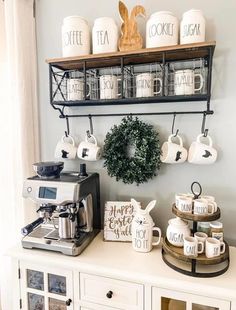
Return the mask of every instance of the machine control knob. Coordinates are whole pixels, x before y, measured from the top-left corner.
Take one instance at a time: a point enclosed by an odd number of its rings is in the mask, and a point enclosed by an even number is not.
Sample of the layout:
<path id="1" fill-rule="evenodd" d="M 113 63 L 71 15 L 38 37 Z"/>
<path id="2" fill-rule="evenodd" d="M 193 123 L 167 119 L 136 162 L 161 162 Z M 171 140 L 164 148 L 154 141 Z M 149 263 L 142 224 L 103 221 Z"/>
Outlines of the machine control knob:
<path id="1" fill-rule="evenodd" d="M 31 193 L 32 191 L 32 187 L 28 187 L 27 190 L 28 193 Z"/>
<path id="2" fill-rule="evenodd" d="M 65 302 L 66 306 L 70 306 L 72 301 L 73 300 L 69 299 Z"/>
<path id="3" fill-rule="evenodd" d="M 109 291 L 106 295 L 107 298 L 111 299 L 113 295 L 113 292 L 111 291 Z"/>

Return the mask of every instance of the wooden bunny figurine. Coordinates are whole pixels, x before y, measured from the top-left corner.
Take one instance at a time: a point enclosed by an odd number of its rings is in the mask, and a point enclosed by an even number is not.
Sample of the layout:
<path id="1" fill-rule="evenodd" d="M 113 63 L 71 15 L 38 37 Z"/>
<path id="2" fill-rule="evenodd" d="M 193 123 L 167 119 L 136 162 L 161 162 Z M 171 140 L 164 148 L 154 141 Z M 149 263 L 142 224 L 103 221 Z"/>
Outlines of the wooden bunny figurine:
<path id="1" fill-rule="evenodd" d="M 152 248 L 152 247 L 159 244 L 161 240 L 161 232 L 160 228 L 156 227 L 154 227 L 154 223 L 152 218 L 149 213 L 154 208 L 156 204 L 156 200 L 151 201 L 147 206 L 145 210 L 141 208 L 141 207 L 137 201 L 131 198 L 131 202 L 134 207 L 135 207 L 136 211 L 135 217 L 133 218 L 132 225 L 132 243 L 133 249 L 139 252 L 150 252 Z M 153 243 L 153 230 L 158 231 L 159 236 L 157 241 Z"/>
<path id="2" fill-rule="evenodd" d="M 132 9 L 130 19 L 129 16 L 128 9 L 122 1 L 119 1 L 119 8 L 120 16 L 123 22 L 121 26 L 121 37 L 119 38 L 118 45 L 120 51 L 125 51 L 141 49 L 143 45 L 143 39 L 141 35 L 138 30 L 136 19 L 138 15 L 145 17 L 145 10 L 143 6 L 139 5 L 136 6 Z"/>

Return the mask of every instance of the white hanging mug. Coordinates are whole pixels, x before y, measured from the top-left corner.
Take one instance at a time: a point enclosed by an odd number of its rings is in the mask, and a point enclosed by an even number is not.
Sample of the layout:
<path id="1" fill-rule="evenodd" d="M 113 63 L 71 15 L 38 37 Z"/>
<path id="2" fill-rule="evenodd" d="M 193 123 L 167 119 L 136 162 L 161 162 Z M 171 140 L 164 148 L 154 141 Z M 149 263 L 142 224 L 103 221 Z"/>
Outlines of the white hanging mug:
<path id="1" fill-rule="evenodd" d="M 100 159 L 101 157 L 101 147 L 98 146 L 97 143 L 95 136 L 91 135 L 90 135 L 89 139 L 92 139 L 93 141 L 94 142 L 89 142 L 88 138 L 88 135 L 86 135 L 85 140 L 80 143 L 78 147 L 77 154 L 78 158 L 88 161 L 96 161 Z"/>
<path id="2" fill-rule="evenodd" d="M 76 155 L 76 151 L 77 149 L 75 145 L 75 142 L 72 136 L 68 135 L 64 135 L 61 139 L 57 144 L 55 151 L 55 158 L 68 159 L 75 159 Z"/>
<path id="3" fill-rule="evenodd" d="M 204 137 L 204 134 L 199 134 L 196 140 L 197 141 L 192 142 L 192 143 L 189 149 L 188 160 L 189 163 L 198 164 L 211 164 L 215 162 L 217 158 L 217 151 L 212 147 L 213 143 L 211 138 L 208 134 L 207 136 L 208 142 L 209 140 L 209 145 L 205 144 L 201 142 L 201 138 Z"/>
<path id="4" fill-rule="evenodd" d="M 172 142 L 172 138 L 173 138 L 176 136 L 173 134 L 169 136 L 168 141 L 163 143 L 161 150 L 162 153 L 160 158 L 163 163 L 168 163 L 173 164 L 182 163 L 186 161 L 187 157 L 187 150 L 183 147 L 183 143 L 182 138 L 178 135 L 175 137 L 179 140 L 179 144 L 175 143 Z"/>

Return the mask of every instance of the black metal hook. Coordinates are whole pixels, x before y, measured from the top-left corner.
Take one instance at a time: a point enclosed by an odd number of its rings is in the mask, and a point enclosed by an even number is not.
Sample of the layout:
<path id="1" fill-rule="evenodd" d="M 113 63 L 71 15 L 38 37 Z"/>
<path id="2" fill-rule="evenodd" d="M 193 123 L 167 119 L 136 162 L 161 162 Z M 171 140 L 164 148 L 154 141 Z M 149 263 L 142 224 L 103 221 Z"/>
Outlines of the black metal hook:
<path id="1" fill-rule="evenodd" d="M 93 127 L 92 116 L 90 113 L 88 116 L 89 120 L 89 124 L 90 130 L 87 131 L 87 135 L 89 139 L 91 136 L 92 134 L 93 136 Z"/>
<path id="2" fill-rule="evenodd" d="M 209 130 L 205 128 L 206 122 L 206 117 L 207 115 L 204 111 L 203 116 L 201 131 L 204 137 L 207 137 L 208 133 Z"/>
<path id="3" fill-rule="evenodd" d="M 174 135 L 174 130 L 176 115 L 176 113 L 173 114 L 172 130 L 172 136 L 173 134 L 175 138 L 178 134 L 179 133 L 179 129 L 177 129 L 175 134 Z"/>
<path id="4" fill-rule="evenodd" d="M 67 115 L 65 116 L 66 120 L 66 124 L 67 130 L 65 132 L 66 137 L 68 137 L 68 135 L 70 135 L 69 121 L 69 119 Z"/>

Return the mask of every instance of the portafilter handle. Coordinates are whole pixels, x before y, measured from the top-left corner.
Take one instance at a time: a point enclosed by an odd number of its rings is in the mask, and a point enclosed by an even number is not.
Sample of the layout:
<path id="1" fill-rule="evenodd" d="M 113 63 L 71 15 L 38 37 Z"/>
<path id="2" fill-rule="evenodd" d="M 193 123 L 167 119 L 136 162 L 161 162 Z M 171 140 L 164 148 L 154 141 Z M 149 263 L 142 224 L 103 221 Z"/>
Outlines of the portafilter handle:
<path id="1" fill-rule="evenodd" d="M 22 235 L 26 236 L 27 235 L 30 233 L 38 226 L 45 221 L 44 220 L 43 218 L 38 218 L 38 219 L 31 223 L 21 229 L 21 231 Z"/>

